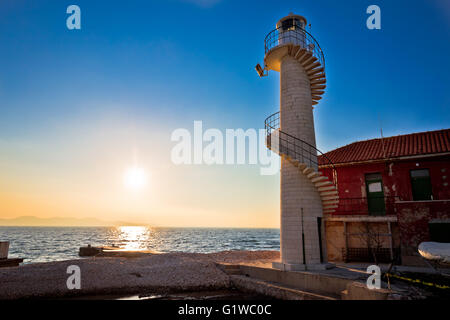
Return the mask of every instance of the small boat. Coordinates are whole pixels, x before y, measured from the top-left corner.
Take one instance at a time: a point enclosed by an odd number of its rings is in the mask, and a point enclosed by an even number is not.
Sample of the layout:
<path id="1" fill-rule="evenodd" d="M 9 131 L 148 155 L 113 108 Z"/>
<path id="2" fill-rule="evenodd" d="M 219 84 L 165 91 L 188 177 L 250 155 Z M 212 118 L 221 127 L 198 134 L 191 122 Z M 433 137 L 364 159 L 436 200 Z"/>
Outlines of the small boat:
<path id="1" fill-rule="evenodd" d="M 443 264 L 450 264 L 450 243 L 428 242 L 423 242 L 419 244 L 418 249 L 419 253 L 424 259 L 435 262 Z"/>
<path id="2" fill-rule="evenodd" d="M 24 259 L 22 258 L 2 258 L 4 259 L 0 259 L 0 268 L 5 267 L 16 267 L 20 265 L 20 263 L 22 263 Z"/>
<path id="3" fill-rule="evenodd" d="M 95 256 L 102 252 L 103 247 L 93 247 L 89 244 L 88 246 L 79 248 L 79 256 L 82 257 L 86 257 Z"/>
<path id="4" fill-rule="evenodd" d="M 128 258 L 139 257 L 151 254 L 156 254 L 160 253 L 156 251 L 144 250 L 132 250 L 124 248 L 114 247 L 116 246 L 93 247 L 89 245 L 85 247 L 80 247 L 79 252 L 79 256 L 82 257 L 128 257 Z"/>
<path id="5" fill-rule="evenodd" d="M 9 241 L 0 241 L 0 268 L 5 267 L 14 267 L 19 266 L 20 263 L 22 263 L 24 259 L 20 258 L 8 258 L 9 245 Z"/>

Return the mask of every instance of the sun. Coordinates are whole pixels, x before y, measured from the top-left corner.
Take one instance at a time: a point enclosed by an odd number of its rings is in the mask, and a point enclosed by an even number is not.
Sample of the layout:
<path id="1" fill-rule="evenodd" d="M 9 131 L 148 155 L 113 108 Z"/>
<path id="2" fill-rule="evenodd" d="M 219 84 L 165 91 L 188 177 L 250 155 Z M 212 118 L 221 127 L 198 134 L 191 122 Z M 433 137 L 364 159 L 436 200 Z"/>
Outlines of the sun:
<path id="1" fill-rule="evenodd" d="M 124 174 L 124 184 L 128 189 L 132 189 L 137 190 L 144 188 L 147 184 L 148 182 L 147 175 L 146 171 L 142 168 L 136 167 L 127 168 Z"/>

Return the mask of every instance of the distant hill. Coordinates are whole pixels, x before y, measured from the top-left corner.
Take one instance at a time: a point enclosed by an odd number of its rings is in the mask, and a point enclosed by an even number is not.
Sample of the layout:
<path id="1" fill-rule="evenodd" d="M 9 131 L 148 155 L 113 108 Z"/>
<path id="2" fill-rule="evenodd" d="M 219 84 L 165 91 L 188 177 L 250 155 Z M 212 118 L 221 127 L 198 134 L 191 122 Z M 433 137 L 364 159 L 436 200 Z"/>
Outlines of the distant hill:
<path id="1" fill-rule="evenodd" d="M 0 219 L 0 226 L 81 226 L 121 226 L 144 225 L 141 223 L 136 223 L 116 221 L 105 221 L 94 218 L 70 218 L 62 217 L 44 218 L 40 218 L 33 216 L 22 216 L 17 218 L 5 219 Z"/>

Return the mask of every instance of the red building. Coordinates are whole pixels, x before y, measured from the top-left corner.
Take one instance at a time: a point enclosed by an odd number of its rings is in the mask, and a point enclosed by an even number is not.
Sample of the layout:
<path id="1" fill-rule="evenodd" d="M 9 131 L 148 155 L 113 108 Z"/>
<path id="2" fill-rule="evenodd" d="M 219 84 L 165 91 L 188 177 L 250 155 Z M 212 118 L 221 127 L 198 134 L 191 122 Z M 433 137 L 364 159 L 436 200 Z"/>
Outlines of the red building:
<path id="1" fill-rule="evenodd" d="M 404 264 L 417 264 L 422 262 L 417 253 L 418 244 L 423 241 L 450 242 L 450 129 L 446 129 L 356 142 L 329 152 L 319 158 L 319 168 L 322 173 L 334 179 L 337 184 L 339 200 L 334 212 L 325 217 L 329 260 L 361 261 L 371 259 L 375 254 L 379 261 L 393 259 Z"/>

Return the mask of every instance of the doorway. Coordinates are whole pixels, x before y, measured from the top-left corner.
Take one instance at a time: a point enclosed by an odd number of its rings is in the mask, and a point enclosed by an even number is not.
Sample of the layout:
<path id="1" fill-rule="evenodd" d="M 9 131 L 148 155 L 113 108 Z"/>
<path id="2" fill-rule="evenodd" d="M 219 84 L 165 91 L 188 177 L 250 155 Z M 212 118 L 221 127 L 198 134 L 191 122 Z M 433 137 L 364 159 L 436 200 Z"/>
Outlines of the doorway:
<path id="1" fill-rule="evenodd" d="M 370 174 L 366 174 L 365 177 L 367 197 L 368 213 L 373 216 L 383 216 L 386 214 L 384 194 L 383 188 L 382 177 L 381 173 L 372 173 Z"/>

